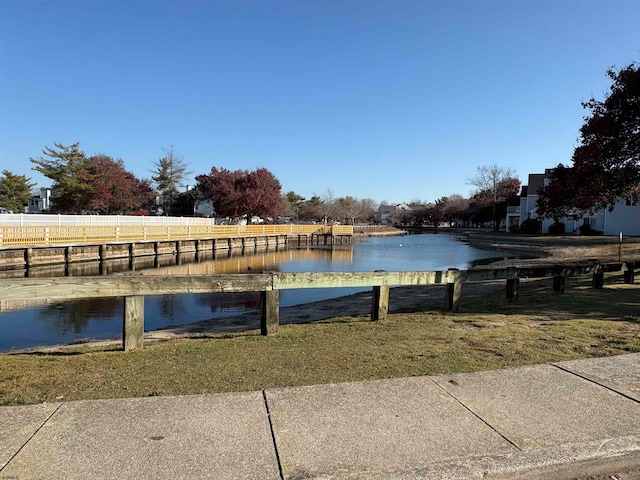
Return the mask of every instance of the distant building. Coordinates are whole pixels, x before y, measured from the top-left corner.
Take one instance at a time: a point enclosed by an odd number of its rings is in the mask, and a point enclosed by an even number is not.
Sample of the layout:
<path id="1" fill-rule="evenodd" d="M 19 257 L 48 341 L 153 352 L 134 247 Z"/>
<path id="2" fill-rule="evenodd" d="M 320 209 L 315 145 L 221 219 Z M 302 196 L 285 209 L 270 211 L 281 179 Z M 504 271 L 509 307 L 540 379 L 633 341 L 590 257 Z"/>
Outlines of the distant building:
<path id="1" fill-rule="evenodd" d="M 627 235 L 640 235 L 640 206 L 638 202 L 634 202 L 624 199 L 618 199 L 615 204 L 613 210 L 603 209 L 591 214 L 585 211 L 576 209 L 573 214 L 558 220 L 565 225 L 565 234 L 580 234 L 580 227 L 584 225 L 589 227 L 593 230 L 601 232 L 606 235 L 617 235 L 621 232 Z M 540 219 L 537 211 L 538 191 L 549 183 L 554 169 L 546 169 L 544 174 L 528 174 L 528 184 L 522 187 L 520 198 L 519 216 L 518 220 L 520 225 L 527 219 Z M 516 223 L 516 212 L 511 210 L 507 212 L 506 223 L 507 233 Z M 554 223 L 554 219 L 541 219 L 541 233 L 548 233 L 550 226 Z"/>
<path id="2" fill-rule="evenodd" d="M 378 209 L 376 216 L 377 221 L 382 225 L 392 225 L 393 221 L 389 218 L 392 214 L 398 210 L 403 211 L 409 211 L 413 209 L 405 203 L 401 203 L 396 205 L 381 205 Z"/>
<path id="3" fill-rule="evenodd" d="M 29 199 L 27 209 L 27 213 L 43 213 L 48 212 L 51 206 L 51 188 L 40 188 L 39 193 L 33 196 Z"/>

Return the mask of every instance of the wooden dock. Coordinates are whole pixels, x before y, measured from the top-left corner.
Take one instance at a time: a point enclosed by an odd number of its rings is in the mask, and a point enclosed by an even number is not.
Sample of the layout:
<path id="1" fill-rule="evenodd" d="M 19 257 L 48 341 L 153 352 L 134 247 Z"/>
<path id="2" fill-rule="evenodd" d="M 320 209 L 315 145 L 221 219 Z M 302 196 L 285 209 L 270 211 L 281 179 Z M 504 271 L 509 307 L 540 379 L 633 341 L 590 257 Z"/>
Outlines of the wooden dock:
<path id="1" fill-rule="evenodd" d="M 197 260 L 199 255 L 209 252 L 215 257 L 216 253 L 233 251 L 250 252 L 288 246 L 350 244 L 353 231 L 352 226 L 282 225 L 197 226 L 155 226 L 151 227 L 121 226 L 115 227 L 93 226 L 84 227 L 68 226 L 35 227 L 17 226 L 0 226 L 0 269 L 19 268 L 30 268 L 36 266 L 122 259 L 128 259 L 132 262 L 134 258 L 143 256 L 180 255 L 184 253 L 194 253 Z"/>

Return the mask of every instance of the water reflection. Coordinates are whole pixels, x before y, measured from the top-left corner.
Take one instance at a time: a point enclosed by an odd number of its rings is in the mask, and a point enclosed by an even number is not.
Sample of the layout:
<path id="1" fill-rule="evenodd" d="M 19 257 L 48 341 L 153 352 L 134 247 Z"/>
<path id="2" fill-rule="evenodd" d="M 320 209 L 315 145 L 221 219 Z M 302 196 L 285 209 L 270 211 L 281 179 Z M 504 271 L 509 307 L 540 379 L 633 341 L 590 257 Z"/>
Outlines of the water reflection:
<path id="1" fill-rule="evenodd" d="M 21 274 L 36 277 L 54 276 L 119 275 L 131 271 L 138 271 L 144 275 L 196 275 L 278 271 L 285 272 L 308 271 L 364 271 L 383 270 L 392 271 L 443 270 L 449 268 L 467 268 L 471 262 L 496 256 L 495 251 L 483 251 L 464 244 L 449 235 L 436 234 L 374 239 L 354 244 L 329 247 L 308 247 L 262 251 L 251 255 L 244 255 L 238 250 L 221 253 L 201 252 L 196 259 L 195 253 L 134 258 L 132 262 L 127 259 L 83 263 L 32 268 Z M 24 309 L 28 302 L 12 303 L 0 301 L 0 328 L 0 351 L 37 345 L 46 345 L 67 342 L 87 337 L 110 338 L 121 334 L 123 301 L 119 298 L 105 298 L 84 300 Z M 168 326 L 224 317 L 259 308 L 259 293 L 224 293 L 220 294 L 184 294 L 151 296 L 145 297 L 145 330 L 151 330 Z M 281 292 L 281 305 L 287 306 L 350 294 L 361 289 L 301 289 Z M 2 274 L 15 275 L 16 271 L 9 271 Z M 7 311 L 17 308 L 22 310 Z"/>

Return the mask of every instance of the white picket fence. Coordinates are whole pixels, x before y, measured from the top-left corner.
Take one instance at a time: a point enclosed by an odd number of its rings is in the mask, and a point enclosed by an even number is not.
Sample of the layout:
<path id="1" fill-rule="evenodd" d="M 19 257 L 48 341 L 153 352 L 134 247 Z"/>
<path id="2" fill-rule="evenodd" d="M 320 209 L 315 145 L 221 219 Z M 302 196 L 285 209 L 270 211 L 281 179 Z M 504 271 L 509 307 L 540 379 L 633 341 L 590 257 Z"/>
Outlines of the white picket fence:
<path id="1" fill-rule="evenodd" d="M 50 214 L 0 214 L 0 226 L 179 226 L 202 225 L 215 225 L 215 218 L 184 217 L 144 216 L 106 215 L 72 215 Z"/>

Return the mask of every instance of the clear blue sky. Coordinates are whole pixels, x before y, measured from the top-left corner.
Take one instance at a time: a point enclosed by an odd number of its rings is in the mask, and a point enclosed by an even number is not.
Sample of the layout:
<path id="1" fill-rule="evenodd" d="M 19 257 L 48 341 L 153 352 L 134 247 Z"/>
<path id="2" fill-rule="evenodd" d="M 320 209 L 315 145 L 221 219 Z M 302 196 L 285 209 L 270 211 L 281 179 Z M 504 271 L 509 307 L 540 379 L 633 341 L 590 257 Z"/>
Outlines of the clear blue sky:
<path id="1" fill-rule="evenodd" d="M 640 59 L 640 2 L 636 0 L 391 0 L 153 1 L 83 0 L 75 1 L 0 0 L 0 168 L 29 176 L 42 187 L 50 182 L 33 170 L 28 158 L 39 156 L 44 145 L 80 143 L 86 154 L 104 153 L 123 160 L 127 168 L 140 177 L 150 177 L 154 162 L 170 144 L 183 156 L 193 174 L 208 173 L 213 166 L 237 169 L 269 168 L 282 183 L 283 192 L 293 190 L 306 197 L 331 190 L 336 197 L 350 195 L 395 203 L 417 199 L 429 201 L 455 192 L 467 196 L 473 188 L 466 183 L 479 165 L 494 164 L 512 168 L 524 182 L 527 174 L 570 160 L 585 113 L 580 103 L 593 95 L 601 99 L 610 84 L 605 69 Z"/>

